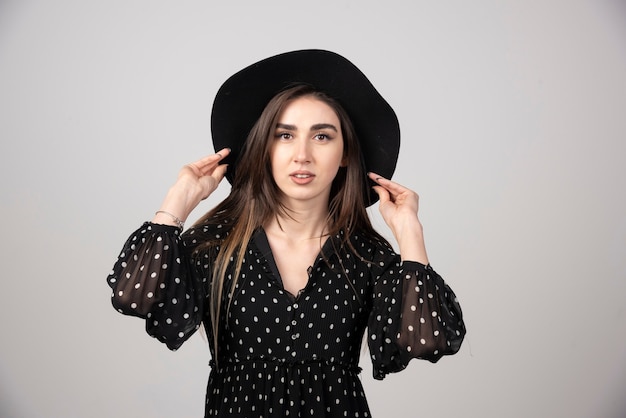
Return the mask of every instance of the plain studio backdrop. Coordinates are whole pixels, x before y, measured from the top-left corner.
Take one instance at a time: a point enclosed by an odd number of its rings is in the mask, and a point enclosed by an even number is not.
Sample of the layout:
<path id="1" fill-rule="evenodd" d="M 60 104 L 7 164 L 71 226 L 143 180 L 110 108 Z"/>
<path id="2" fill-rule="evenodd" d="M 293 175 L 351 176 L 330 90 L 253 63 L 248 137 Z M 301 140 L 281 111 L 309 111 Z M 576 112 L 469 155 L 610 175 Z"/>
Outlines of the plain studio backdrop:
<path id="1" fill-rule="evenodd" d="M 394 179 L 418 192 L 431 264 L 455 289 L 467 318 L 468 336 L 460 352 L 435 364 L 413 360 L 408 369 L 381 382 L 373 380 L 366 350 L 362 356 L 363 380 L 374 417 L 622 417 L 626 415 L 626 190 L 626 4 L 618 0 L 474 1 L 221 1 L 16 1 L 0 0 L 0 215 L 2 219 L 0 317 L 0 417 L 201 417 L 209 366 L 207 342 L 197 333 L 176 354 L 145 334 L 143 321 L 117 314 L 110 305 L 110 291 L 105 280 L 127 236 L 154 213 L 182 165 L 213 152 L 209 124 L 212 99 L 223 81 L 240 68 L 270 55 L 302 48 L 331 49 L 349 58 L 363 70 L 399 114 L 403 143 Z M 230 186 L 226 183 L 191 216 L 190 223 L 224 197 Z M 375 207 L 370 210 L 374 224 L 386 237 L 390 236 Z"/>

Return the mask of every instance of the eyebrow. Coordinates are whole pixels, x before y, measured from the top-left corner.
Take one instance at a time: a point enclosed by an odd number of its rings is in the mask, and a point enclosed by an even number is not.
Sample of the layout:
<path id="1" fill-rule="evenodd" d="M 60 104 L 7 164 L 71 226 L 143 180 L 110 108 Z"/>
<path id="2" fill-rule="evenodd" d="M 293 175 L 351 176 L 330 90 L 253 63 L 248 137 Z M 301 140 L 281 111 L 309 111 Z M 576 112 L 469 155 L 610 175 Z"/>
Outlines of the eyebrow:
<path id="1" fill-rule="evenodd" d="M 313 131 L 317 130 L 330 129 L 336 132 L 338 132 L 338 130 L 335 125 L 327 123 L 318 123 L 320 124 L 315 124 L 311 126 L 310 130 Z M 289 124 L 277 123 L 276 128 L 279 129 L 291 130 L 293 131 L 297 130 L 297 126 Z"/>

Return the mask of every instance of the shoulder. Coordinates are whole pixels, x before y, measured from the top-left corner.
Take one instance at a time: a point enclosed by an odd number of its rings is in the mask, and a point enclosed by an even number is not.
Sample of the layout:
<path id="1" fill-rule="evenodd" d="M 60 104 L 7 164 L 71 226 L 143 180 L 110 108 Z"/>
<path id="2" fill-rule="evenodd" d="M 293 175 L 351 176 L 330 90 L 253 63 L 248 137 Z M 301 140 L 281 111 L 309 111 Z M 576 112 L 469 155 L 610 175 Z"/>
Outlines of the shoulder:
<path id="1" fill-rule="evenodd" d="M 213 243 L 215 245 L 219 245 L 228 235 L 233 227 L 234 221 L 232 218 L 223 218 L 217 214 L 200 223 L 196 223 L 182 234 L 182 238 L 187 246 L 196 247 L 200 245 Z"/>
<path id="2" fill-rule="evenodd" d="M 376 233 L 369 233 L 365 231 L 356 231 L 350 235 L 349 240 L 351 245 L 358 253 L 362 258 L 371 259 L 381 257 L 391 257 L 395 255 L 395 253 L 389 242 L 380 235 Z"/>

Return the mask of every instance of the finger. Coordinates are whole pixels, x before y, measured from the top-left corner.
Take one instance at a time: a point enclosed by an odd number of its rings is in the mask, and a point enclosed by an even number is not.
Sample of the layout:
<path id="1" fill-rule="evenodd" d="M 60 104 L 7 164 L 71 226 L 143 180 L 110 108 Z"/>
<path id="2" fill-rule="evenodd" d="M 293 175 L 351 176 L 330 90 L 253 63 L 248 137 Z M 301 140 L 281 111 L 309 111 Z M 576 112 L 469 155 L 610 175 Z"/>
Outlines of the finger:
<path id="1" fill-rule="evenodd" d="M 383 187 L 388 190 L 391 194 L 395 196 L 399 195 L 403 193 L 409 192 L 411 190 L 397 183 L 383 177 L 375 173 L 368 173 L 369 177 L 379 185 Z"/>
<path id="2" fill-rule="evenodd" d="M 373 186 L 374 191 L 376 192 L 379 197 L 380 203 L 379 201 L 379 205 L 385 204 L 387 202 L 391 199 L 391 197 L 388 190 L 381 186 Z"/>
<path id="3" fill-rule="evenodd" d="M 390 186 L 396 185 L 398 184 L 375 173 L 371 172 L 369 173 L 368 174 L 369 178 L 375 182 L 379 185 L 384 187 L 389 190 Z"/>
<path id="4" fill-rule="evenodd" d="M 227 165 L 220 165 L 209 175 L 203 176 L 198 179 L 199 183 L 203 186 L 205 192 L 203 193 L 202 200 L 206 199 L 214 190 L 216 190 L 223 179 L 227 170 Z"/>
<path id="5" fill-rule="evenodd" d="M 370 179 L 377 183 L 384 178 L 376 173 L 372 172 L 368 172 L 367 175 Z"/>
<path id="6" fill-rule="evenodd" d="M 220 157 L 220 159 L 224 159 L 225 158 L 231 153 L 231 149 L 229 148 L 223 148 L 215 154 L 215 155 Z"/>
<path id="7" fill-rule="evenodd" d="M 207 170 L 211 170 L 222 160 L 228 156 L 231 152 L 229 148 L 224 148 L 216 153 L 207 156 L 191 164 L 197 167 L 205 174 Z"/>
<path id="8" fill-rule="evenodd" d="M 385 190 L 388 195 L 390 200 L 395 200 L 398 196 L 407 191 L 406 189 L 399 185 L 383 177 L 377 176 L 375 173 L 372 179 L 376 182 L 378 186 L 374 186 Z"/>
<path id="9" fill-rule="evenodd" d="M 181 175 L 182 175 L 185 169 L 190 170 L 195 176 L 200 177 L 203 175 L 202 170 L 195 164 L 197 163 L 189 163 L 191 164 L 187 164 L 183 167 L 183 171 L 181 171 Z"/>
<path id="10" fill-rule="evenodd" d="M 219 182 L 221 182 L 227 172 L 228 164 L 222 164 L 217 167 L 211 175 L 214 178 Z"/>

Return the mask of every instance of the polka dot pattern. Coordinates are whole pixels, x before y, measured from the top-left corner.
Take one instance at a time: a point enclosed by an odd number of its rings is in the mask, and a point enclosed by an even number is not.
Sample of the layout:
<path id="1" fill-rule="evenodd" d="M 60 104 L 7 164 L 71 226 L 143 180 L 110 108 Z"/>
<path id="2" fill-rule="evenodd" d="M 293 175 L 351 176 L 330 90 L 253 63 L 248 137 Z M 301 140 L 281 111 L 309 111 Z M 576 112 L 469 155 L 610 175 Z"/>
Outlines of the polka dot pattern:
<path id="1" fill-rule="evenodd" d="M 444 355 L 457 352 L 465 334 L 460 307 L 453 292 L 431 267 L 414 262 L 403 262 L 386 243 L 359 235 L 350 236 L 350 241 L 359 254 L 355 255 L 341 244 L 343 237 L 340 233 L 326 242 L 318 258 L 310 268 L 308 285 L 296 296 L 285 291 L 264 233 L 259 229 L 247 248 L 239 279 L 229 309 L 224 295 L 217 359 L 213 350 L 211 326 L 205 326 L 213 359 L 207 394 L 206 416 L 253 417 L 286 416 L 306 417 L 331 416 L 369 417 L 369 409 L 358 375 L 361 346 L 365 332 L 374 368 L 374 377 L 381 380 L 386 374 L 404 369 L 412 358 L 420 358 L 435 362 Z M 212 262 L 220 247 L 192 256 L 194 247 L 209 238 L 224 238 L 228 233 L 228 225 L 211 225 L 186 231 L 181 237 L 175 227 L 146 223 L 127 240 L 108 280 L 112 290 L 112 304 L 119 312 L 145 318 L 147 332 L 175 350 L 204 323 L 209 324 L 207 297 L 211 283 Z M 229 290 L 233 275 L 227 274 L 225 288 Z"/>

